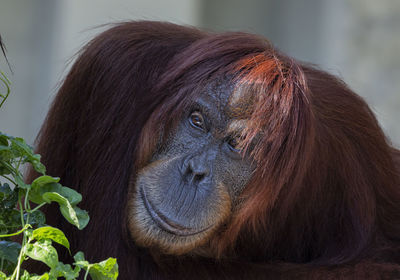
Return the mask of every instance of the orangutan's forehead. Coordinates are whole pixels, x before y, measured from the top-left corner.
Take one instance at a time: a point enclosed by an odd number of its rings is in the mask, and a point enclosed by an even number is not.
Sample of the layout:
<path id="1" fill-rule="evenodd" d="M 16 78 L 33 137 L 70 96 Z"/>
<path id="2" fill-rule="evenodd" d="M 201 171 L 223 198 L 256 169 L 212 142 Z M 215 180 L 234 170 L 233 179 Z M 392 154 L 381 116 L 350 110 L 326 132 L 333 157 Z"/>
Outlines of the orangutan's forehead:
<path id="1" fill-rule="evenodd" d="M 248 87 L 236 84 L 232 80 L 225 78 L 216 81 L 210 84 L 206 90 L 203 99 L 208 101 L 206 102 L 211 103 L 216 105 L 219 112 L 224 112 L 227 118 L 240 119 L 245 119 L 251 116 L 254 100 L 253 95 L 249 93 Z"/>
<path id="2" fill-rule="evenodd" d="M 207 99 L 209 103 L 210 102 L 220 106 L 221 111 L 225 110 L 225 108 L 228 104 L 229 102 L 230 96 L 234 89 L 234 85 L 231 82 L 231 81 L 226 78 L 223 79 L 221 78 L 209 84 L 205 90 L 204 99 Z"/>

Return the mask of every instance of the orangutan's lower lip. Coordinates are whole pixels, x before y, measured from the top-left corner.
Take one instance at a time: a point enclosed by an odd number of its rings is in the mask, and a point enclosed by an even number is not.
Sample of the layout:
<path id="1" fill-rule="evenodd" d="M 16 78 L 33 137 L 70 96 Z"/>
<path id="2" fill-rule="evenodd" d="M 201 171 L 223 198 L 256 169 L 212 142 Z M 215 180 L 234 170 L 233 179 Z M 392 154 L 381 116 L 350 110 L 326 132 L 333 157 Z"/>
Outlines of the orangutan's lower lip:
<path id="1" fill-rule="evenodd" d="M 172 234 L 180 236 L 186 236 L 195 235 L 203 232 L 212 227 L 210 226 L 201 229 L 191 228 L 186 227 L 172 221 L 155 208 L 147 198 L 145 191 L 140 187 L 140 193 L 143 203 L 150 215 L 154 222 L 162 229 Z"/>

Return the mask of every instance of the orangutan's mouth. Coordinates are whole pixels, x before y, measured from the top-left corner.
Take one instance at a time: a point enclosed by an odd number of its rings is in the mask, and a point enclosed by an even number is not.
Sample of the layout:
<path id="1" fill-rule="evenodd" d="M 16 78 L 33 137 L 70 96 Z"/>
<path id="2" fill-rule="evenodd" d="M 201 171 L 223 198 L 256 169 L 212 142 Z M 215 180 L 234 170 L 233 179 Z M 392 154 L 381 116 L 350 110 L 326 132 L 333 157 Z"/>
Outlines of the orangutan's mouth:
<path id="1" fill-rule="evenodd" d="M 212 227 L 210 226 L 201 229 L 185 227 L 173 221 L 167 217 L 154 207 L 150 201 L 147 198 L 145 191 L 140 187 L 140 194 L 145 207 L 153 220 L 160 228 L 172 234 L 180 236 L 189 236 L 198 234 L 207 230 Z"/>

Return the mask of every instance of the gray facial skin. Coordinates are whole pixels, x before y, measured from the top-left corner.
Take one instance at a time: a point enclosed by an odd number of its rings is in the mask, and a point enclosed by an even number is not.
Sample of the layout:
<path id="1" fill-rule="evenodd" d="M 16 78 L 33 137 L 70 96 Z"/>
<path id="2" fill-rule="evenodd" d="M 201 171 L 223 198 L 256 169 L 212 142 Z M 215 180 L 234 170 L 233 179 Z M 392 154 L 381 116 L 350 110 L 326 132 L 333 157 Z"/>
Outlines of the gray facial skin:
<path id="1" fill-rule="evenodd" d="M 153 157 L 150 163 L 139 172 L 135 182 L 130 188 L 128 207 L 128 220 L 130 232 L 138 245 L 156 248 L 167 254 L 185 254 L 206 243 L 210 238 L 223 224 L 227 222 L 237 204 L 238 196 L 250 179 L 255 166 L 248 153 L 243 155 L 237 146 L 237 138 L 246 123 L 246 119 L 233 119 L 232 108 L 239 106 L 230 102 L 232 86 L 224 82 L 219 82 L 209 86 L 205 91 L 183 115 L 181 120 L 176 129 Z"/>

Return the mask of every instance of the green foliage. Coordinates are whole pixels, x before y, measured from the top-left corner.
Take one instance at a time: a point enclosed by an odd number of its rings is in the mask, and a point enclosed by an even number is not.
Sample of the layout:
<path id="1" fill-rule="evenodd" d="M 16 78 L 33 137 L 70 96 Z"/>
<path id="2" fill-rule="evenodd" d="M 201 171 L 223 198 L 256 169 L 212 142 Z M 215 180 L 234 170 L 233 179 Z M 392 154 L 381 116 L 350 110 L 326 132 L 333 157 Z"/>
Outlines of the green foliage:
<path id="1" fill-rule="evenodd" d="M 72 265 L 63 263 L 59 261 L 57 250 L 52 243 L 60 244 L 70 251 L 70 244 L 67 238 L 61 230 L 46 225 L 45 215 L 39 209 L 47 204 L 57 203 L 64 218 L 79 229 L 85 228 L 89 221 L 88 213 L 76 206 L 82 199 L 81 195 L 73 189 L 63 186 L 59 183 L 60 179 L 46 175 L 46 168 L 40 161 L 40 155 L 34 153 L 32 149 L 22 138 L 14 137 L 0 132 L 0 280 L 12 280 L 16 279 L 31 280 L 42 280 L 62 278 L 69 280 L 78 278 L 81 272 L 85 270 L 84 279 L 87 279 L 88 275 L 94 280 L 117 279 L 118 273 L 118 266 L 115 258 L 110 258 L 102 262 L 91 264 L 85 260 L 82 252 L 78 252 L 74 257 L 75 263 Z M 41 275 L 32 274 L 20 267 L 27 258 L 44 263 L 49 267 L 49 271 Z M 26 183 L 20 170 L 26 163 L 41 175 L 30 184 Z M 0 74 L 0 90 L 2 82 L 7 94 L 0 94 L 0 108 L 10 93 L 10 82 L 1 71 Z M 17 243 L 13 238 L 20 235 L 21 243 Z"/>
<path id="2" fill-rule="evenodd" d="M 86 270 L 86 275 L 89 273 L 92 279 L 95 280 L 99 280 L 116 279 L 118 275 L 118 269 L 116 261 L 116 259 L 112 258 L 108 258 L 107 260 L 97 263 L 93 264 L 89 264 L 84 258 L 84 254 L 82 252 L 78 252 L 74 257 L 75 263 L 78 266 Z"/>

